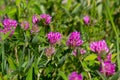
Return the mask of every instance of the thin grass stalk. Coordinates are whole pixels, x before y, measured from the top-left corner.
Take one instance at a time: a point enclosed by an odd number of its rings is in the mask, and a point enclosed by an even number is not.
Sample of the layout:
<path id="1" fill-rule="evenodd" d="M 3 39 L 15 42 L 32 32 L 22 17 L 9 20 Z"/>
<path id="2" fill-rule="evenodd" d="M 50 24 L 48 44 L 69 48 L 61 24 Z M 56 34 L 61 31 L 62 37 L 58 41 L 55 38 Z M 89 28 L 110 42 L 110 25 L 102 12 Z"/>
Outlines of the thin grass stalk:
<path id="1" fill-rule="evenodd" d="M 120 70 L 120 62 L 118 61 L 120 61 L 119 57 L 120 59 L 119 50 L 119 36 L 115 25 L 113 21 L 112 15 L 111 15 L 109 6 L 108 5 L 109 0 L 105 0 L 105 2 L 104 2 L 107 13 L 109 17 L 110 21 L 112 25 L 112 27 L 115 33 L 116 38 L 116 42 L 117 46 L 116 44 L 117 48 L 117 58 L 118 70 Z"/>
<path id="2" fill-rule="evenodd" d="M 4 41 L 1 41 L 1 46 L 2 50 L 1 48 L 2 58 L 2 74 L 4 75 L 5 72 L 4 71 L 5 67 L 4 69 L 5 65 L 4 67 L 5 63 L 5 59 L 4 46 Z"/>

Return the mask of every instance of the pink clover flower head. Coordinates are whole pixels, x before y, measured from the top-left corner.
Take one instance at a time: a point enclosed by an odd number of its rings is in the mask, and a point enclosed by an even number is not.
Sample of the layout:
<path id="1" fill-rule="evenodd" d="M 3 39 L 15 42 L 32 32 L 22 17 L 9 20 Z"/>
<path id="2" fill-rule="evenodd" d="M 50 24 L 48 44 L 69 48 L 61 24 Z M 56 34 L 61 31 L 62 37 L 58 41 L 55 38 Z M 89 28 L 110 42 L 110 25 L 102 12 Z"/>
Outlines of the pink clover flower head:
<path id="1" fill-rule="evenodd" d="M 101 40 L 99 41 L 98 41 L 90 43 L 90 47 L 91 51 L 98 53 L 98 54 L 104 52 L 108 53 L 109 52 L 109 48 L 108 48 L 105 40 Z"/>
<path id="2" fill-rule="evenodd" d="M 78 73 L 74 71 L 74 72 L 71 73 L 68 78 L 70 80 L 83 80 L 82 74 L 78 74 Z"/>
<path id="3" fill-rule="evenodd" d="M 21 27 L 25 30 L 27 30 L 28 29 L 30 25 L 29 26 L 29 22 L 25 21 L 21 22 Z"/>
<path id="4" fill-rule="evenodd" d="M 40 18 L 45 20 L 45 24 L 50 24 L 52 17 L 50 15 L 46 14 L 42 14 L 41 13 Z"/>
<path id="5" fill-rule="evenodd" d="M 90 17 L 86 15 L 87 16 L 84 16 L 83 20 L 86 25 L 88 25 L 90 22 Z"/>
<path id="6" fill-rule="evenodd" d="M 48 41 L 49 39 L 50 44 L 55 44 L 60 41 L 60 40 L 62 36 L 59 32 L 49 32 L 47 35 Z"/>
<path id="7" fill-rule="evenodd" d="M 4 19 L 2 23 L 3 23 L 4 29 L 2 30 L 5 35 L 6 33 L 10 32 L 10 35 L 8 36 L 12 36 L 16 28 L 18 23 L 17 22 L 16 20 L 12 20 L 12 19 L 7 18 L 5 19 Z"/>
<path id="8" fill-rule="evenodd" d="M 4 28 L 8 28 L 12 27 L 16 28 L 17 24 L 18 24 L 16 20 L 12 20 L 12 19 L 7 18 L 3 20 L 3 22 Z"/>
<path id="9" fill-rule="evenodd" d="M 75 31 L 71 33 L 70 34 L 70 35 L 66 43 L 67 45 L 68 46 L 73 47 L 77 47 L 83 44 L 83 42 L 80 37 L 80 32 Z"/>
<path id="10" fill-rule="evenodd" d="M 109 76 L 114 74 L 115 72 L 115 67 L 116 67 L 115 63 L 111 63 L 111 61 L 104 61 L 102 66 L 102 63 L 100 66 L 100 72 L 104 74 L 104 72 L 106 76 Z"/>
<path id="11" fill-rule="evenodd" d="M 32 23 L 35 24 L 39 22 L 39 20 L 36 15 L 33 15 L 32 19 Z"/>

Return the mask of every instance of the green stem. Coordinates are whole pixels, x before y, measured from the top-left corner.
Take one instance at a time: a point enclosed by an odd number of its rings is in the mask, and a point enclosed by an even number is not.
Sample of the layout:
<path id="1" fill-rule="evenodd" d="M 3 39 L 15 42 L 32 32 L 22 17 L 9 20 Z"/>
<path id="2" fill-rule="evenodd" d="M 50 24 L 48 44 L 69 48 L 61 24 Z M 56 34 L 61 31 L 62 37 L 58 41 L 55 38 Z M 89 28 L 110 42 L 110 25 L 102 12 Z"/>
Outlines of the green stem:
<path id="1" fill-rule="evenodd" d="M 5 65 L 4 67 L 5 63 L 4 65 L 5 62 L 5 58 L 4 47 L 4 41 L 1 41 L 1 46 L 2 50 L 1 48 L 2 58 L 2 73 L 3 75 L 5 71 L 4 70 Z"/>
<path id="2" fill-rule="evenodd" d="M 105 0 L 107 1 L 103 3 L 105 3 L 106 10 L 108 14 L 110 21 L 112 25 L 112 27 L 115 33 L 116 38 L 117 50 L 117 58 L 118 70 L 120 70 L 120 65 L 119 60 L 120 62 L 119 56 L 120 58 L 119 51 L 119 36 L 115 25 L 113 21 L 113 19 L 111 15 L 109 6 L 108 5 L 108 0 Z"/>

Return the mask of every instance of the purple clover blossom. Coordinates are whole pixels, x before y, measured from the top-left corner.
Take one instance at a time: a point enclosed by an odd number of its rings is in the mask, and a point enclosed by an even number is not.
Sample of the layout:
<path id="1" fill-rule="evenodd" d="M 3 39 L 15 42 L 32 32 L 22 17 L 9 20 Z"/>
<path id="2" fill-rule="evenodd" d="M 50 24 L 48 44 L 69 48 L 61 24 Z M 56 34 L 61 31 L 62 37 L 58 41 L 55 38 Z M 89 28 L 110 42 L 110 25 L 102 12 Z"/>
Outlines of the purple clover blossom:
<path id="1" fill-rule="evenodd" d="M 60 41 L 60 40 L 62 36 L 59 32 L 49 32 L 47 35 L 48 41 L 49 39 L 50 44 L 55 44 Z"/>
<path id="2" fill-rule="evenodd" d="M 25 21 L 21 22 L 21 27 L 25 30 L 27 30 L 28 29 L 30 25 L 29 26 L 29 22 Z"/>
<path id="3" fill-rule="evenodd" d="M 80 32 L 75 31 L 71 33 L 69 37 L 69 38 L 66 43 L 67 45 L 68 46 L 73 47 L 77 47 L 83 44 L 83 42 L 80 37 Z"/>
<path id="4" fill-rule="evenodd" d="M 8 28 L 12 27 L 16 28 L 17 24 L 17 21 L 16 20 L 8 19 L 4 19 L 3 22 L 4 28 Z"/>
<path id="5" fill-rule="evenodd" d="M 112 61 L 104 61 L 102 66 L 102 63 L 100 66 L 100 71 L 101 73 L 106 75 L 107 76 L 113 75 L 115 73 L 115 69 L 116 65 L 113 63 L 110 62 Z"/>
<path id="6" fill-rule="evenodd" d="M 83 19 L 84 22 L 87 26 L 90 22 L 90 20 L 89 16 L 86 15 Z"/>
<path id="7" fill-rule="evenodd" d="M 32 19 L 32 23 L 35 24 L 39 22 L 39 20 L 36 15 L 33 15 Z"/>
<path id="8" fill-rule="evenodd" d="M 106 43 L 105 40 L 102 40 L 98 41 L 90 43 L 90 49 L 94 52 L 99 53 L 97 54 L 104 52 L 108 53 L 109 52 L 109 48 L 108 48 Z"/>
<path id="9" fill-rule="evenodd" d="M 70 79 L 68 80 L 83 80 L 82 74 L 78 74 L 78 73 L 74 71 L 74 72 L 71 73 L 68 78 Z"/>
<path id="10" fill-rule="evenodd" d="M 45 24 L 50 24 L 52 17 L 50 15 L 46 14 L 42 14 L 41 13 L 40 18 L 45 20 Z"/>
<path id="11" fill-rule="evenodd" d="M 2 23 L 3 23 L 4 29 L 2 30 L 5 35 L 6 33 L 10 32 L 10 36 L 12 36 L 14 32 L 15 28 L 16 30 L 17 24 L 18 24 L 16 20 L 14 20 L 7 18 L 8 19 L 4 19 Z"/>

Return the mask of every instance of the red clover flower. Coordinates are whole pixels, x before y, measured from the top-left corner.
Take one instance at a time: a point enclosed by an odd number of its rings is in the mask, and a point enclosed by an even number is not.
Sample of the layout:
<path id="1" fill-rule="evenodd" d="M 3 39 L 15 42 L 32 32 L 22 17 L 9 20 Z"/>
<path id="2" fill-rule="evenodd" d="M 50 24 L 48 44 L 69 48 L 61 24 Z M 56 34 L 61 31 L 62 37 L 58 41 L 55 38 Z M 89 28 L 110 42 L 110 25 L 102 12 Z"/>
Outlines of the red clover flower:
<path id="1" fill-rule="evenodd" d="M 55 44 L 60 41 L 60 40 L 62 36 L 59 32 L 49 32 L 47 35 L 48 41 L 49 39 L 50 44 Z"/>
<path id="2" fill-rule="evenodd" d="M 50 24 L 52 17 L 50 15 L 46 14 L 41 14 L 40 17 L 41 19 L 45 20 L 45 24 Z"/>
<path id="3" fill-rule="evenodd" d="M 94 52 L 98 53 L 99 54 L 103 52 L 109 53 L 107 52 L 109 52 L 109 48 L 108 48 L 105 40 L 99 40 L 101 41 L 92 42 L 90 45 L 90 49 Z"/>
<path id="4" fill-rule="evenodd" d="M 66 46 L 73 47 L 77 47 L 83 44 L 83 42 L 80 37 L 80 32 L 75 31 L 71 33 L 70 34 L 70 35 L 66 43 L 68 45 Z"/>
<path id="5" fill-rule="evenodd" d="M 78 73 L 74 71 L 74 72 L 71 73 L 68 78 L 70 79 L 68 80 L 83 80 L 82 74 L 78 74 Z"/>
<path id="6" fill-rule="evenodd" d="M 3 23 L 4 29 L 2 30 L 5 35 L 7 32 L 10 32 L 10 36 L 13 34 L 15 29 L 16 29 L 17 25 L 18 24 L 16 20 L 14 20 L 7 18 L 8 19 L 4 19 L 2 23 Z"/>
<path id="7" fill-rule="evenodd" d="M 32 19 L 32 23 L 35 24 L 39 22 L 39 20 L 36 15 L 33 15 Z"/>
<path id="8" fill-rule="evenodd" d="M 9 28 L 14 27 L 15 29 L 17 25 L 17 21 L 15 20 L 14 20 L 7 18 L 9 19 L 4 19 L 3 22 L 4 28 Z"/>
<path id="9" fill-rule="evenodd" d="M 115 69 L 116 65 L 113 63 L 110 62 L 112 61 L 104 61 L 103 64 L 100 65 L 100 71 L 101 73 L 106 75 L 107 76 L 113 75 L 115 73 Z"/>
<path id="10" fill-rule="evenodd" d="M 87 26 L 90 22 L 90 20 L 89 16 L 85 16 L 83 19 L 84 22 Z"/>

